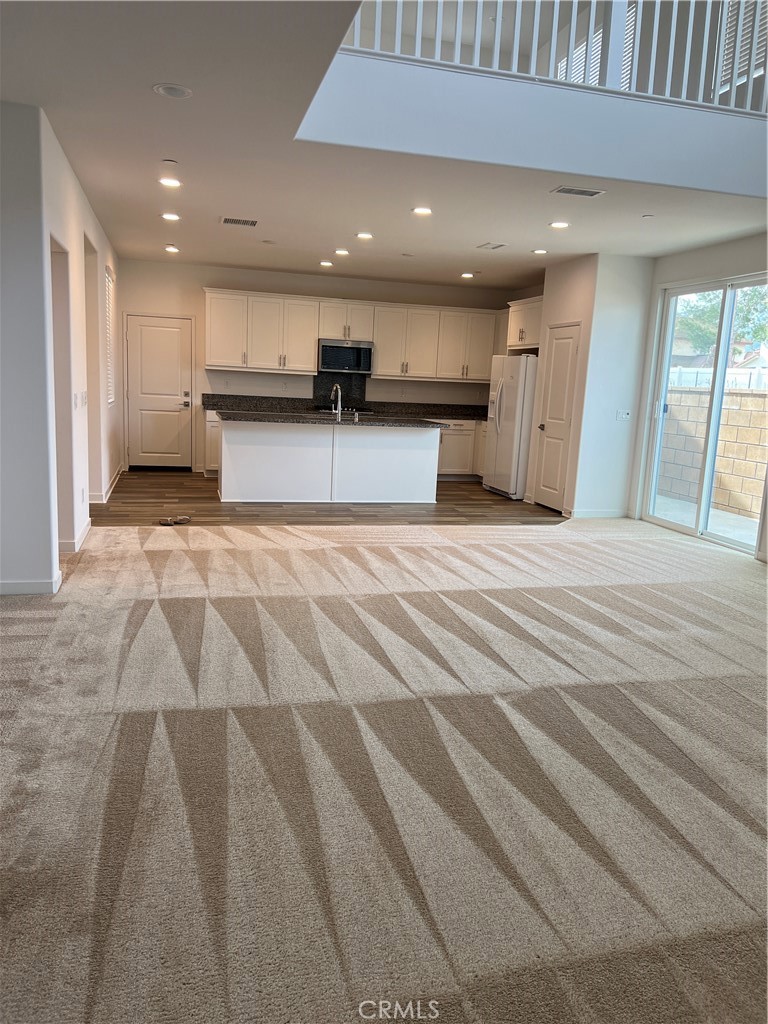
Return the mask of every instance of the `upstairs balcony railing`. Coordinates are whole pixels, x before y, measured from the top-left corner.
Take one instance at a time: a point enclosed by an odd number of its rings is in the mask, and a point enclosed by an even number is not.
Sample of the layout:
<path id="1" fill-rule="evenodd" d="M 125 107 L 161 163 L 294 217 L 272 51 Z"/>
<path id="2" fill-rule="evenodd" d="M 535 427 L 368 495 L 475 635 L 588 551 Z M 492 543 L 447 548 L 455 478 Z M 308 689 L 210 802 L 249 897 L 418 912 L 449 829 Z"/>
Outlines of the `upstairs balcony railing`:
<path id="1" fill-rule="evenodd" d="M 768 0 L 364 0 L 344 42 L 344 48 L 404 59 L 620 91 L 759 114 L 766 111 L 766 46 L 768 38 Z"/>

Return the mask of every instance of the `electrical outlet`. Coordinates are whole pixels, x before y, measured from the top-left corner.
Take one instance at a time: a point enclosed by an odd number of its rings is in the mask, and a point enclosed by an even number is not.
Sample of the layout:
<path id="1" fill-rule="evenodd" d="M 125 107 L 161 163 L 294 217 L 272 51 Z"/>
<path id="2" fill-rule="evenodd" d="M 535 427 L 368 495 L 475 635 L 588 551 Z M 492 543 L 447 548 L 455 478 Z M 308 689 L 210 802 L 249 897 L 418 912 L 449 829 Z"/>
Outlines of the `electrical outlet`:
<path id="1" fill-rule="evenodd" d="M 616 410 L 616 421 L 626 421 L 630 419 L 630 410 Z"/>
<path id="2" fill-rule="evenodd" d="M 85 495 L 84 488 L 81 488 L 81 503 L 84 503 L 85 501 Z"/>
<path id="3" fill-rule="evenodd" d="M 230 388 L 230 379 L 226 378 L 223 382 L 223 386 L 224 390 L 229 390 Z"/>
<path id="4" fill-rule="evenodd" d="M 287 384 L 288 383 L 284 382 L 282 384 L 282 389 L 283 391 L 287 391 Z"/>

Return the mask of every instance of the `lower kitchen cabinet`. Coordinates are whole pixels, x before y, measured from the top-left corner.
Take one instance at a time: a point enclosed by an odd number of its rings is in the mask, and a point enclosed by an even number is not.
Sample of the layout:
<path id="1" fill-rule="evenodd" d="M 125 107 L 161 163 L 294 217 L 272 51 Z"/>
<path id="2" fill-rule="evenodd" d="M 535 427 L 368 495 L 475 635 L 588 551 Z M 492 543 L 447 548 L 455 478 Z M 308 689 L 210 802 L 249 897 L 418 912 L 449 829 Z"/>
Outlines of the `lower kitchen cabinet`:
<path id="1" fill-rule="evenodd" d="M 446 475 L 469 475 L 473 473 L 476 421 L 442 421 L 447 426 L 441 430 L 441 440 L 438 464 L 438 473 Z"/>
<path id="2" fill-rule="evenodd" d="M 220 421 L 217 413 L 206 411 L 205 428 L 204 471 L 206 475 L 215 475 L 219 469 L 220 446 Z"/>

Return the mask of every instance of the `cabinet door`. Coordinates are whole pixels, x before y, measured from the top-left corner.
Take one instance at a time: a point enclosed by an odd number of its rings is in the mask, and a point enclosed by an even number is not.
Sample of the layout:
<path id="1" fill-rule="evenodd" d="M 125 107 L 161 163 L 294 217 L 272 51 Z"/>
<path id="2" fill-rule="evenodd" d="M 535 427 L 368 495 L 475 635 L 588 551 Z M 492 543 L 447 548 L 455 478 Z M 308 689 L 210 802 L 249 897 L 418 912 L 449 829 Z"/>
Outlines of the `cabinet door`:
<path id="1" fill-rule="evenodd" d="M 223 295 L 206 293 L 206 366 L 241 367 L 245 365 L 247 345 L 248 299 L 247 295 Z"/>
<path id="2" fill-rule="evenodd" d="M 348 308 L 347 318 L 348 332 L 348 338 L 352 340 L 371 341 L 373 337 L 374 321 L 374 305 L 361 305 L 351 304 Z"/>
<path id="3" fill-rule="evenodd" d="M 347 315 L 347 303 L 322 301 L 319 304 L 319 328 L 318 337 L 329 339 L 344 339 L 346 335 Z"/>
<path id="4" fill-rule="evenodd" d="M 510 306 L 507 334 L 507 347 L 519 346 L 523 344 L 523 335 L 525 315 L 525 307 L 518 307 Z"/>
<path id="5" fill-rule="evenodd" d="M 442 440 L 438 464 L 438 473 L 449 474 L 471 474 L 473 470 L 473 465 L 475 434 L 474 425 L 470 428 L 452 428 L 444 429 L 441 433 Z"/>
<path id="6" fill-rule="evenodd" d="M 467 365 L 466 378 L 474 380 L 490 380 L 496 321 L 495 314 L 469 313 L 468 318 L 467 349 L 466 359 Z"/>
<path id="7" fill-rule="evenodd" d="M 540 335 L 543 306 L 543 302 L 533 303 L 526 307 L 523 327 L 524 331 L 524 343 L 531 346 L 539 346 L 540 342 Z"/>
<path id="8" fill-rule="evenodd" d="M 247 364 L 249 368 L 262 369 L 280 369 L 283 314 L 283 300 L 278 298 L 256 297 L 248 297 L 248 355 Z"/>
<path id="9" fill-rule="evenodd" d="M 204 470 L 209 471 L 218 470 L 219 464 L 220 423 L 216 422 L 205 422 L 205 457 Z"/>
<path id="10" fill-rule="evenodd" d="M 315 374 L 317 370 L 318 323 L 318 302 L 303 300 L 285 299 L 284 303 L 283 322 L 283 369 Z"/>
<path id="11" fill-rule="evenodd" d="M 436 378 L 440 317 L 440 310 L 416 310 L 410 309 L 407 315 L 406 344 L 405 350 L 406 376 L 413 377 Z"/>
<path id="12" fill-rule="evenodd" d="M 401 376 L 404 364 L 404 353 L 408 316 L 408 312 L 406 308 L 381 306 L 375 308 L 373 361 L 372 376 Z"/>
<path id="13" fill-rule="evenodd" d="M 440 315 L 437 366 L 437 377 L 443 379 L 462 379 L 464 371 L 468 316 L 464 312 L 442 311 Z"/>

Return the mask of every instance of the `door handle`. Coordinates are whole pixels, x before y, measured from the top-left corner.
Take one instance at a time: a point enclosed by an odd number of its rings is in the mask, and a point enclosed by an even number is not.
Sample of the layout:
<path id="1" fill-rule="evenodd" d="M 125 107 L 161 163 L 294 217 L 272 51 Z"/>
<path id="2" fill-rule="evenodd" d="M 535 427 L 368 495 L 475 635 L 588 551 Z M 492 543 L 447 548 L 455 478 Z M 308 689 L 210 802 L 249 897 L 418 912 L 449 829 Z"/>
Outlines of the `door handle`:
<path id="1" fill-rule="evenodd" d="M 544 423 L 540 423 L 538 426 L 538 429 L 542 431 L 546 430 L 545 429 L 545 425 Z"/>
<path id="2" fill-rule="evenodd" d="M 187 400 L 180 403 L 179 402 L 179 407 L 183 407 L 187 408 L 190 407 L 190 401 Z"/>

